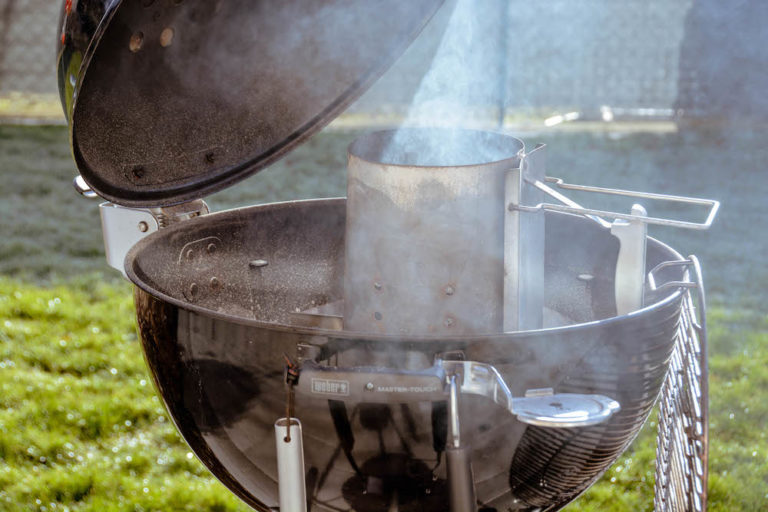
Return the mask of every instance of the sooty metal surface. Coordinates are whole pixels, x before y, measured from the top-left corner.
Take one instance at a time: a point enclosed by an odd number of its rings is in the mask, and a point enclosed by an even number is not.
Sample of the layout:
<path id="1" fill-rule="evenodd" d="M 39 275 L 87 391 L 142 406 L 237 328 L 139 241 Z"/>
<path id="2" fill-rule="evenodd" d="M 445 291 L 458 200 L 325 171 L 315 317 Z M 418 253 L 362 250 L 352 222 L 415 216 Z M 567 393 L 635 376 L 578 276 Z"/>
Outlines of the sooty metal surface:
<path id="1" fill-rule="evenodd" d="M 570 501 L 600 476 L 636 435 L 658 395 L 675 341 L 683 295 L 677 290 L 661 296 L 647 295 L 648 307 L 630 315 L 615 318 L 613 279 L 617 248 L 614 237 L 590 219 L 564 214 L 546 214 L 546 306 L 571 325 L 535 331 L 464 336 L 384 336 L 361 332 L 304 328 L 292 322 L 292 313 L 339 300 L 343 293 L 345 201 L 340 199 L 266 205 L 209 215 L 157 232 L 139 243 L 127 257 L 127 272 L 137 286 L 135 295 L 141 340 L 154 380 L 175 423 L 196 454 L 226 485 L 256 509 L 266 511 L 277 506 L 276 459 L 273 424 L 285 411 L 284 354 L 320 365 L 414 369 L 428 368 L 438 354 L 459 350 L 469 359 L 494 365 L 517 397 L 532 388 L 552 387 L 556 391 L 612 396 L 622 408 L 605 424 L 577 429 L 545 429 L 525 425 L 484 397 L 465 397 L 461 402 L 462 430 L 469 442 L 477 501 L 489 510 L 556 510 Z M 367 511 L 446 511 L 449 492 L 444 459 L 448 429 L 446 401 L 406 403 L 356 403 L 298 395 L 293 409 L 303 428 L 307 494 L 312 511 L 350 510 Z M 681 257 L 668 247 L 648 239 L 648 267 Z M 683 270 L 670 268 L 659 275 L 661 281 L 682 280 Z M 561 243 L 578 232 L 578 243 Z"/>
<path id="2" fill-rule="evenodd" d="M 504 265 L 506 203 L 505 184 L 511 171 L 520 167 L 524 142 L 506 135 L 470 130 L 433 129 L 401 129 L 362 135 L 350 146 L 348 163 L 344 324 L 347 329 L 387 333 L 465 334 L 501 330 L 505 313 L 504 288 L 506 278 L 515 279 L 518 275 Z M 533 239 L 529 233 L 518 233 L 526 250 L 535 253 Z M 542 270 L 543 254 L 534 254 L 535 261 Z M 527 219 L 542 219 L 541 215 L 529 215 Z"/>
<path id="3" fill-rule="evenodd" d="M 74 156 L 82 177 L 101 196 L 120 204 L 135 206 L 161 206 L 206 196 L 268 165 L 321 128 L 368 88 L 412 42 L 443 0 L 351 0 L 282 0 L 278 2 L 249 0 L 126 1 L 112 0 L 81 0 L 65 9 L 64 43 L 59 52 L 59 75 L 62 98 L 70 126 Z"/>

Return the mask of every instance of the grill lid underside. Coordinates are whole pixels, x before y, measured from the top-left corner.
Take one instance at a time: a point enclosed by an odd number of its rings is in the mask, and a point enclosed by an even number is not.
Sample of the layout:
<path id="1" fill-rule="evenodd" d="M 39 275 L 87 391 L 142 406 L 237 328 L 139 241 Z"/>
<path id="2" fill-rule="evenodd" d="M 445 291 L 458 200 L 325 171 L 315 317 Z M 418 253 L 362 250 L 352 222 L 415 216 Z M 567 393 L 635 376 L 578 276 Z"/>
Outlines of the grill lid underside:
<path id="1" fill-rule="evenodd" d="M 442 0 L 339 1 L 287 0 L 276 2 L 245 0 L 188 0 L 156 2 L 122 2 L 101 21 L 106 25 L 91 42 L 81 70 L 70 120 L 73 151 L 81 175 L 98 194 L 118 204 L 133 206 L 164 206 L 202 197 L 226 187 L 269 165 L 328 123 L 364 91 L 401 55 L 441 4 Z"/>

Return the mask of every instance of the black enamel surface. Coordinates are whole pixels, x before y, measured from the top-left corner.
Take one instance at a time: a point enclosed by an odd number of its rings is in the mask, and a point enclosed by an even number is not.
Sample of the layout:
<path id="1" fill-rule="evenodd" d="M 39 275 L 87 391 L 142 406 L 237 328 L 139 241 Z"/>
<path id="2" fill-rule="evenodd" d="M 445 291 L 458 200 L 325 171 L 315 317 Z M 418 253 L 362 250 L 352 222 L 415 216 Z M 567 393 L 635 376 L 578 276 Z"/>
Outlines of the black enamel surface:
<path id="1" fill-rule="evenodd" d="M 652 305 L 630 316 L 613 317 L 612 278 L 616 247 L 613 237 L 590 220 L 566 215 L 547 216 L 547 307 L 580 324 L 540 331 L 442 338 L 424 336 L 404 339 L 297 327 L 289 313 L 310 305 L 340 298 L 343 263 L 344 200 L 321 200 L 254 207 L 215 214 L 169 228 L 144 240 L 129 254 L 127 267 L 136 287 L 136 302 L 141 338 L 148 364 L 170 413 L 187 442 L 218 478 L 259 511 L 278 506 L 273 423 L 284 414 L 283 353 L 297 357 L 297 344 L 316 346 L 319 364 L 416 368 L 429 366 L 436 353 L 461 349 L 467 358 L 496 365 L 516 396 L 534 387 L 554 387 L 556 392 L 602 393 L 620 401 L 623 410 L 604 425 L 574 430 L 527 427 L 488 400 L 474 396 L 462 401 L 462 429 L 470 443 L 478 499 L 485 506 L 498 510 L 555 510 L 565 505 L 598 478 L 634 438 L 656 399 L 673 343 L 680 310 L 680 293 L 648 298 Z M 446 510 L 447 489 L 444 458 L 439 455 L 445 444 L 445 406 L 441 403 L 391 404 L 344 403 L 297 396 L 296 415 L 303 424 L 307 488 L 312 511 L 349 510 L 386 511 L 395 498 L 401 510 Z M 649 240 L 648 266 L 680 256 L 662 244 Z M 187 259 L 184 249 L 217 237 L 215 251 Z M 578 231 L 580 243 L 561 244 L 563 235 Z M 589 271 L 596 277 L 587 284 L 574 276 Z M 251 268 L 248 263 L 256 258 L 268 261 L 265 267 Z M 204 288 L 213 276 L 220 280 L 217 289 Z M 198 287 L 197 295 L 186 296 L 193 281 Z M 670 272 L 663 279 L 682 278 Z"/>
<path id="2" fill-rule="evenodd" d="M 208 195 L 266 167 L 328 123 L 364 91 L 400 56 L 441 4 L 443 0 L 351 0 L 282 0 L 278 2 L 247 0 L 80 0 L 64 19 L 64 41 L 59 50 L 59 86 L 70 127 L 73 152 L 81 176 L 100 196 L 124 205 L 151 206 L 174 204 Z"/>

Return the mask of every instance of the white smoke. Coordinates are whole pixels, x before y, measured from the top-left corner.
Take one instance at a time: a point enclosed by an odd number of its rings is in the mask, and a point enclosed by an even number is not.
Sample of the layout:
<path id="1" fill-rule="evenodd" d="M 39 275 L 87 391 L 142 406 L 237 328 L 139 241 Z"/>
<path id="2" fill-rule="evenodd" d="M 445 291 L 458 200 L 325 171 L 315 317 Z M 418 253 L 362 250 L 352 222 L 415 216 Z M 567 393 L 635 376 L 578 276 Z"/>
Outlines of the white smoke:
<path id="1" fill-rule="evenodd" d="M 505 52 L 497 46 L 505 39 L 492 32 L 508 29 L 499 18 L 499 2 L 484 0 L 455 0 L 444 7 L 451 10 L 447 24 L 432 61 L 413 97 L 412 102 L 402 123 L 402 128 L 425 127 L 435 127 L 459 129 L 474 128 L 498 128 L 503 99 L 502 68 L 498 58 Z M 385 161 L 403 161 L 402 149 L 412 147 L 414 142 L 410 138 L 413 131 L 404 130 L 394 136 L 391 143 L 382 156 Z M 466 146 L 457 139 L 464 136 L 461 132 L 456 132 L 456 145 L 450 144 L 440 147 L 422 147 L 419 161 L 434 165 L 448 165 L 444 151 L 451 147 Z M 451 156 L 461 161 L 454 164 L 479 163 L 478 155 L 455 155 L 455 150 Z"/>

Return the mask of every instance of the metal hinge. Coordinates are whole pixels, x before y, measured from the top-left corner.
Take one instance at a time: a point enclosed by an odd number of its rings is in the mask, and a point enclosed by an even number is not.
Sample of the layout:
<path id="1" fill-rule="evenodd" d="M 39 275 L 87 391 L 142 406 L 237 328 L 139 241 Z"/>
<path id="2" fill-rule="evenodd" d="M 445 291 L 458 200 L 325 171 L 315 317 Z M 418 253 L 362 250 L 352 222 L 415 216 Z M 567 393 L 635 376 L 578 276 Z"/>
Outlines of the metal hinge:
<path id="1" fill-rule="evenodd" d="M 109 202 L 99 204 L 106 259 L 108 264 L 122 273 L 127 278 L 124 267 L 125 257 L 131 248 L 143 238 L 158 230 L 183 221 L 192 219 L 210 213 L 207 204 L 201 199 L 167 207 L 145 208 L 126 207 Z M 74 179 L 73 185 L 77 192 L 88 198 L 95 198 L 99 197 L 87 184 L 80 175 Z"/>

